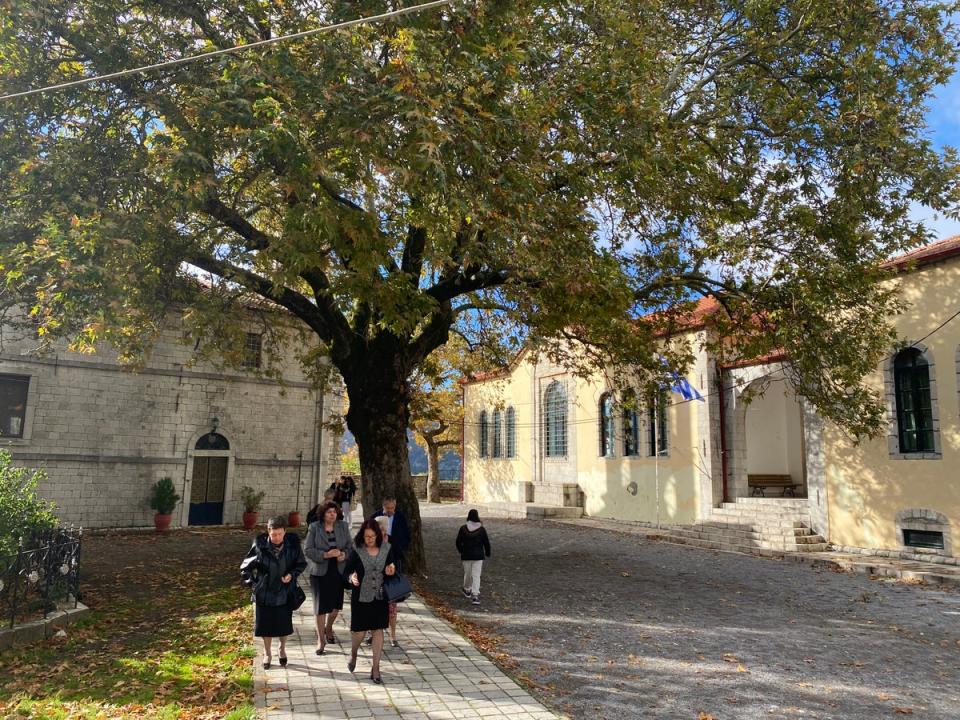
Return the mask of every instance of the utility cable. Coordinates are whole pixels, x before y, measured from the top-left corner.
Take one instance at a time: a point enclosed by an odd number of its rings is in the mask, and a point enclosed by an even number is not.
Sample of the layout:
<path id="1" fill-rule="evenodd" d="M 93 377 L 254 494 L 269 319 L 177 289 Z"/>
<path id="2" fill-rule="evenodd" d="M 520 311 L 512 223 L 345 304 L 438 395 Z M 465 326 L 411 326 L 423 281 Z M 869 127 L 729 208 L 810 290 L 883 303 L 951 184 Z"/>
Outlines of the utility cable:
<path id="1" fill-rule="evenodd" d="M 7 100 L 60 90 L 85 84 L 128 76 L 181 65 L 222 55 L 269 45 L 281 42 L 309 37 L 323 33 L 365 24 L 371 24 L 452 4 L 452 0 L 433 0 L 425 3 L 368 17 L 358 18 L 309 30 L 298 32 L 241 45 L 206 52 L 191 56 L 128 69 L 73 81 L 66 82 L 0 96 L 0 101 Z"/>

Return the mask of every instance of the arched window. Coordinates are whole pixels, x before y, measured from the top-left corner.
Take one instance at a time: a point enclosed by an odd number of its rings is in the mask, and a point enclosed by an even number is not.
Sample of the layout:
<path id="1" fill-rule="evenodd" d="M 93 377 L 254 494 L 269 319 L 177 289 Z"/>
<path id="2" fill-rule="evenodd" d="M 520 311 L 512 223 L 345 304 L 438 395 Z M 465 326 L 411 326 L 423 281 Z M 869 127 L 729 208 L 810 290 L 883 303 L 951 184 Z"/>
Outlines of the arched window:
<path id="1" fill-rule="evenodd" d="M 624 441 L 624 456 L 635 456 L 639 454 L 639 425 L 636 404 L 636 395 L 633 390 L 629 389 L 623 394 L 622 426 Z"/>
<path id="2" fill-rule="evenodd" d="M 516 458 L 516 425 L 515 408 L 511 406 L 506 409 L 506 456 L 509 458 Z"/>
<path id="3" fill-rule="evenodd" d="M 604 457 L 614 457 L 614 425 L 613 398 L 610 393 L 604 393 L 601 397 L 599 403 L 599 445 L 600 455 Z"/>
<path id="4" fill-rule="evenodd" d="M 906 348 L 898 353 L 894 361 L 894 379 L 896 398 L 896 411 L 899 441 L 900 453 L 930 452 L 934 451 L 934 439 L 930 376 L 929 367 L 921 351 L 916 348 Z"/>
<path id="5" fill-rule="evenodd" d="M 666 397 L 661 394 L 657 394 L 649 401 L 647 409 L 647 423 L 649 456 L 653 457 L 657 455 L 663 456 L 668 454 L 668 439 L 669 429 L 667 424 Z"/>
<path id="6" fill-rule="evenodd" d="M 494 410 L 492 414 L 493 434 L 493 446 L 492 457 L 498 458 L 503 457 L 503 435 L 502 414 L 500 410 Z"/>
<path id="7" fill-rule="evenodd" d="M 544 449 L 546 457 L 565 457 L 567 453 L 567 410 L 566 393 L 561 383 L 555 380 L 549 384 L 544 394 Z"/>
<path id="8" fill-rule="evenodd" d="M 202 435 L 195 445 L 195 450 L 220 451 L 228 451 L 230 447 L 228 439 L 215 431 Z"/>
<path id="9" fill-rule="evenodd" d="M 489 443 L 489 433 L 488 416 L 486 410 L 480 412 L 479 424 L 480 438 L 479 456 L 482 458 L 488 457 Z"/>

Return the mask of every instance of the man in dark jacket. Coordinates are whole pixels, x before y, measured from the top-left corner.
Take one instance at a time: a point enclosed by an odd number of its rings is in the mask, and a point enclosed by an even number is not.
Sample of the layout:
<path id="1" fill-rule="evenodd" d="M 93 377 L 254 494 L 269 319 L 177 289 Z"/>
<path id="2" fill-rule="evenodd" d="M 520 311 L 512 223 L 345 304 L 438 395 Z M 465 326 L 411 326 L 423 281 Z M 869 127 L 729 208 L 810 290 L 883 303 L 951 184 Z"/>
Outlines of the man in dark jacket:
<path id="1" fill-rule="evenodd" d="M 384 499 L 382 508 L 373 514 L 373 518 L 384 516 L 388 518 L 387 532 L 389 541 L 402 570 L 404 554 L 410 546 L 411 536 L 408 523 L 404 514 L 397 509 L 397 502 L 395 498 L 389 496 Z"/>
<path id="2" fill-rule="evenodd" d="M 410 545 L 411 537 L 408 523 L 404 514 L 397 509 L 396 497 L 388 496 L 384 498 L 382 508 L 372 515 L 374 519 L 381 517 L 387 517 L 387 534 L 389 543 L 394 554 L 398 570 L 402 571 L 404 566 L 404 554 Z M 396 632 L 398 607 L 396 603 L 389 603 L 389 629 L 392 647 L 399 648 Z"/>

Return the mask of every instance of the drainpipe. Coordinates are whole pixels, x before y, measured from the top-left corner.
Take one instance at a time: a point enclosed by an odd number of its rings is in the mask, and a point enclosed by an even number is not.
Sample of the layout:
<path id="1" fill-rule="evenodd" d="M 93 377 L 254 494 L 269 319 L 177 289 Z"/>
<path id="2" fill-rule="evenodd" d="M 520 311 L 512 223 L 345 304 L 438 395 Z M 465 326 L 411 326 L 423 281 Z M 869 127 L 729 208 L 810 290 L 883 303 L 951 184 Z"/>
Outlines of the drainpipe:
<path id="1" fill-rule="evenodd" d="M 321 472 L 321 463 L 323 436 L 322 426 L 324 413 L 325 391 L 325 387 L 317 389 L 318 395 L 315 407 L 315 414 L 313 438 L 313 446 L 312 459 L 313 463 L 312 472 L 312 489 L 310 507 L 311 508 L 316 504 L 320 496 Z"/>
<path id="2" fill-rule="evenodd" d="M 716 364 L 716 370 L 719 388 L 718 393 L 719 406 L 721 469 L 722 475 L 722 502 L 728 502 L 728 491 L 727 440 L 725 424 L 725 398 L 724 377 L 722 369 L 718 361 Z"/>
<path id="3" fill-rule="evenodd" d="M 460 442 L 461 453 L 460 478 L 460 502 L 462 503 L 465 498 L 465 462 L 466 458 L 465 437 L 466 411 L 465 397 L 466 391 L 466 385 L 461 383 L 461 406 L 463 413 L 463 419 L 461 423 Z M 439 476 L 436 481 L 439 482 Z"/>

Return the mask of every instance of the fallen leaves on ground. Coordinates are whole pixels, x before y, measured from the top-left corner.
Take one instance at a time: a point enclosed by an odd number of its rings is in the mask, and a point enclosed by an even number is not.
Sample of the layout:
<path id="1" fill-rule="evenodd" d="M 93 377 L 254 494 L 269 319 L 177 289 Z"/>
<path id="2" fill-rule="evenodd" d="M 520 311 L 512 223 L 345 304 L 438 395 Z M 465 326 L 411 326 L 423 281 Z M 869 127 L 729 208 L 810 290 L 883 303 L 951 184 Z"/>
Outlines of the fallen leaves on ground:
<path id="1" fill-rule="evenodd" d="M 84 538 L 84 600 L 92 613 L 78 623 L 66 628 L 66 638 L 53 638 L 31 646 L 1 653 L 0 716 L 20 718 L 85 718 L 210 720 L 228 718 L 235 720 L 252 717 L 252 653 L 249 648 L 251 617 L 248 592 L 239 586 L 235 569 L 249 539 L 232 530 L 195 535 L 177 532 L 162 536 L 110 535 Z"/>

